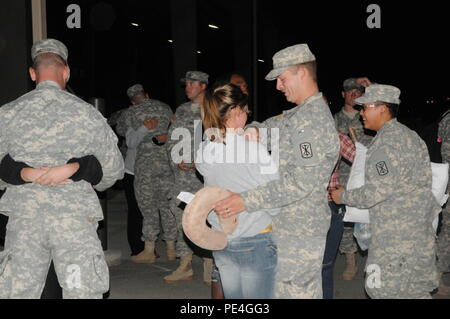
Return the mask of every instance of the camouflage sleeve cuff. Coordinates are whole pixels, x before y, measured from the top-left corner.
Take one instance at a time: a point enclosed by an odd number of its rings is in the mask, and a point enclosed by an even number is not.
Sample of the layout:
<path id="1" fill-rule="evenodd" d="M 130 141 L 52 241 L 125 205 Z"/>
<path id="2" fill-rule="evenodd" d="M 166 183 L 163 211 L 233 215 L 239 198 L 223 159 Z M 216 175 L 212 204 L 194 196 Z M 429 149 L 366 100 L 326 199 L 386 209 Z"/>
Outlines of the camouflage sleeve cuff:
<path id="1" fill-rule="evenodd" d="M 244 203 L 245 209 L 248 213 L 257 212 L 255 211 L 261 210 L 261 204 L 263 203 L 260 203 L 254 200 L 254 197 L 252 197 L 250 192 L 253 192 L 251 191 L 247 191 L 240 194 Z"/>
<path id="2" fill-rule="evenodd" d="M 13 159 L 9 154 L 5 155 L 0 164 L 0 178 L 5 182 L 11 185 L 22 185 L 30 182 L 24 181 L 21 176 L 21 171 L 23 168 L 27 168 L 31 167 L 22 162 L 18 162 Z"/>
<path id="3" fill-rule="evenodd" d="M 346 204 L 347 203 L 346 194 L 347 196 L 347 191 L 343 190 L 345 191 L 341 192 L 340 196 L 340 200 L 342 204 Z"/>
<path id="4" fill-rule="evenodd" d="M 147 133 L 149 132 L 148 128 L 144 125 L 142 125 L 142 126 L 138 128 L 138 133 Z"/>

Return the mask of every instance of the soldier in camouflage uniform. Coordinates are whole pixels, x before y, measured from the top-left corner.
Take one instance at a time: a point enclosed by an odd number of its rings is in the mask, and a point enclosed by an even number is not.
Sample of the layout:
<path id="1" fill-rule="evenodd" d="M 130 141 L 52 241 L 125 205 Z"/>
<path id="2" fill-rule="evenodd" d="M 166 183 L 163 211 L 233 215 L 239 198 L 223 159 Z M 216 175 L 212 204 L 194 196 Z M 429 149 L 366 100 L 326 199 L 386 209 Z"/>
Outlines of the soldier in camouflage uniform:
<path id="1" fill-rule="evenodd" d="M 8 187 L 0 202 L 0 209 L 9 219 L 5 249 L 0 255 L 0 298 L 40 298 L 51 259 L 54 263 L 64 298 L 100 298 L 109 289 L 109 275 L 102 248 L 96 232 L 97 224 L 104 216 L 96 193 L 88 182 L 82 180 L 66 184 L 56 184 L 52 187 L 31 183 Z M 103 170 L 103 178 L 94 188 L 102 191 L 113 185 L 116 180 L 123 177 L 124 163 L 117 146 L 117 138 L 101 114 L 92 106 L 64 90 L 70 73 L 67 63 L 68 51 L 64 44 L 54 39 L 46 39 L 34 43 L 31 52 L 33 63 L 29 76 L 37 83 L 36 89 L 0 108 L 0 159 L 9 154 L 17 161 L 26 163 L 29 167 L 47 167 L 63 165 L 71 158 L 78 158 L 91 154 L 97 158 Z"/>
<path id="2" fill-rule="evenodd" d="M 341 187 L 332 193 L 333 200 L 338 203 L 369 210 L 370 218 L 371 239 L 366 267 L 367 274 L 366 283 L 366 290 L 371 298 L 431 298 L 430 292 L 437 287 L 437 275 L 435 261 L 435 232 L 431 224 L 441 209 L 432 192 L 432 178 L 430 161 L 426 145 L 415 132 L 398 122 L 396 118 L 400 101 L 400 90 L 394 86 L 374 84 L 368 87 L 364 96 L 356 99 L 356 103 L 364 105 L 361 112 L 365 127 L 378 132 L 368 149 L 365 167 L 365 185 L 359 188 L 346 191 Z"/>
<path id="3" fill-rule="evenodd" d="M 194 158 L 195 151 L 198 146 L 194 144 L 194 140 L 195 132 L 200 134 L 198 142 L 201 142 L 202 135 L 201 117 L 200 108 L 208 82 L 208 74 L 198 71 L 189 71 L 181 81 L 186 83 L 185 92 L 190 101 L 179 106 L 177 109 L 169 131 L 168 149 L 171 166 L 175 177 L 175 182 L 171 192 L 171 209 L 175 216 L 177 221 L 178 234 L 176 248 L 178 257 L 180 257 L 180 265 L 174 272 L 163 278 L 168 283 L 173 283 L 184 280 L 190 280 L 193 278 L 192 261 L 192 251 L 186 243 L 184 237 L 182 225 L 182 219 L 183 209 L 180 208 L 181 202 L 177 199 L 177 195 L 182 191 L 190 192 L 194 194 L 204 186 L 195 169 Z M 212 258 L 204 258 L 204 280 L 207 284 L 211 282 Z M 187 157 L 185 161 L 181 158 L 184 154 Z M 186 155 L 183 151 L 187 152 L 190 148 L 190 153 Z M 196 129 L 194 121 L 198 121 Z M 179 135 L 183 133 L 181 140 Z"/>
<path id="4" fill-rule="evenodd" d="M 107 121 L 114 131 L 117 124 L 118 119 L 120 118 L 122 114 L 126 109 L 121 109 L 117 111 L 116 111 L 110 115 L 110 116 Z M 125 159 L 127 151 L 127 146 L 125 140 L 122 136 L 119 135 L 119 149 Z"/>
<path id="5" fill-rule="evenodd" d="M 244 210 L 249 212 L 265 209 L 280 207 L 282 211 L 273 219 L 274 231 L 278 238 L 278 258 L 276 292 L 277 298 L 322 298 L 321 270 L 326 238 L 330 223 L 330 212 L 327 200 L 327 187 L 330 177 L 339 155 L 339 140 L 330 111 L 318 89 L 317 83 L 315 58 L 306 44 L 300 44 L 282 50 L 276 53 L 273 58 L 274 69 L 266 76 L 267 80 L 277 80 L 277 89 L 285 93 L 287 101 L 298 104 L 295 108 L 283 112 L 282 116 L 271 118 L 260 124 L 254 122 L 249 125 L 260 128 L 279 129 L 279 151 L 271 138 L 272 157 L 277 151 L 279 155 L 279 171 L 280 179 L 241 194 L 235 194 L 213 205 L 216 212 L 223 217 L 232 216 Z M 245 132 L 250 135 L 256 135 L 256 128 L 250 127 Z"/>
<path id="6" fill-rule="evenodd" d="M 344 81 L 342 95 L 344 99 L 344 106 L 339 112 L 334 115 L 334 118 L 337 130 L 344 134 L 349 135 L 349 129 L 353 128 L 358 141 L 366 146 L 368 146 L 373 138 L 364 128 L 358 111 L 354 109 L 355 104 L 354 100 L 364 94 L 365 87 L 359 82 L 357 78 L 349 78 Z M 339 249 L 341 253 L 346 255 L 346 267 L 342 275 L 343 280 L 352 280 L 355 278 L 357 271 L 356 261 L 357 245 L 353 233 L 353 223 L 345 223 L 344 231 Z M 340 183 L 345 186 L 346 185 L 350 174 L 351 164 L 343 160 L 340 160 L 339 165 Z"/>
<path id="7" fill-rule="evenodd" d="M 130 129 L 137 131 L 143 130 L 147 131 L 137 148 L 134 170 L 135 177 L 134 184 L 136 199 L 140 210 L 143 216 L 142 240 L 145 242 L 143 251 L 137 255 L 131 257 L 132 261 L 138 263 L 154 263 L 156 259 L 155 248 L 155 242 L 160 232 L 160 218 L 163 229 L 163 238 L 167 244 L 167 254 L 170 259 L 174 259 L 175 243 L 177 232 L 175 218 L 170 209 L 168 199 L 170 188 L 173 184 L 173 175 L 170 165 L 166 146 L 168 127 L 173 114 L 171 108 L 166 104 L 160 101 L 148 98 L 141 85 L 134 85 L 127 92 L 130 97 L 138 98 L 137 102 L 126 110 L 118 120 L 116 131 L 124 137 Z M 157 120 L 157 127 L 149 129 L 143 124 L 151 119 Z"/>
<path id="8" fill-rule="evenodd" d="M 442 277 L 443 273 L 450 272 L 450 204 L 448 201 L 442 212 L 442 224 L 437 243 L 437 254 L 438 258 L 437 267 L 440 274 L 440 281 L 438 291 L 438 295 L 450 295 L 450 287 L 444 284 Z M 450 111 L 447 111 L 444 115 L 439 125 L 438 133 L 439 139 L 441 142 L 441 151 L 443 162 L 450 163 Z M 447 193 L 450 193 L 450 182 L 447 188 Z"/>

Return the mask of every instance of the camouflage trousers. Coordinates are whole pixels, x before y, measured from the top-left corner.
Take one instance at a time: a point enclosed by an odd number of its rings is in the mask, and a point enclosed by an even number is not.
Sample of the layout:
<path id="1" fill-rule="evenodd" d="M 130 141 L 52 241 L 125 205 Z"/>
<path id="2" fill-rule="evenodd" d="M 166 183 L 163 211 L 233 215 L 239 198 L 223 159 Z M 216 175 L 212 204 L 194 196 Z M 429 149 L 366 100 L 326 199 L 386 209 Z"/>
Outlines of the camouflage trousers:
<path id="1" fill-rule="evenodd" d="M 450 272 L 450 202 L 448 202 L 446 206 L 442 212 L 442 220 L 441 229 L 437 241 L 437 259 L 438 257 L 437 266 L 439 272 Z"/>
<path id="2" fill-rule="evenodd" d="M 344 227 L 344 229 L 340 245 L 339 250 L 341 254 L 353 253 L 357 252 L 357 244 L 355 239 L 353 235 L 354 228 L 353 227 Z"/>
<path id="3" fill-rule="evenodd" d="M 278 260 L 275 293 L 275 297 L 279 299 L 322 299 L 322 264 L 326 241 L 326 237 L 279 237 L 278 242 Z"/>
<path id="4" fill-rule="evenodd" d="M 178 231 L 177 236 L 176 251 L 177 257 L 181 257 L 193 253 L 192 249 L 191 249 L 187 243 L 187 240 L 192 245 L 193 245 L 185 235 L 183 230 L 182 223 L 182 215 L 184 210 L 185 204 L 176 198 L 180 192 L 189 192 L 194 194 L 204 186 L 200 181 L 195 175 L 195 170 L 187 172 L 179 172 L 175 173 L 175 183 L 173 188 L 171 192 L 170 201 L 170 207 L 175 217 Z M 178 169 L 176 166 L 175 170 Z"/>
<path id="5" fill-rule="evenodd" d="M 407 258 L 402 258 L 402 256 L 396 254 L 395 258 L 384 262 L 367 262 L 366 269 L 365 289 L 368 295 L 374 299 L 431 299 L 430 292 L 436 288 L 438 283 L 436 270 L 431 262 L 432 267 L 418 264 L 421 258 L 414 256 Z"/>
<path id="6" fill-rule="evenodd" d="M 0 253 L 0 299 L 8 298 L 21 299 L 36 299 L 40 298 L 46 279 L 51 260 L 53 260 L 59 283 L 63 290 L 63 298 L 68 299 L 100 299 L 109 288 L 109 274 L 103 251 L 96 230 L 98 223 L 90 220 L 84 216 L 62 216 L 63 212 L 58 212 L 58 216 L 49 216 L 44 213 L 40 214 L 35 218 L 19 218 L 11 216 L 8 224 L 4 251 Z"/>
<path id="7" fill-rule="evenodd" d="M 173 177 L 171 173 L 158 175 L 154 175 L 151 171 L 140 174 L 136 172 L 134 184 L 136 199 L 143 217 L 142 240 L 152 242 L 156 241 L 160 232 L 160 220 L 163 230 L 163 239 L 167 241 L 175 241 L 177 237 L 177 229 L 175 217 L 172 212 L 169 205 L 169 195 L 170 189 L 173 185 Z"/>
<path id="8" fill-rule="evenodd" d="M 176 253 L 177 257 L 181 257 L 193 253 L 191 249 L 186 242 L 189 239 L 185 237 L 182 225 L 182 216 L 184 209 L 181 207 L 185 207 L 181 201 L 176 198 L 179 193 L 178 189 L 177 191 L 173 191 L 170 200 L 170 208 L 176 219 L 177 231 Z"/>

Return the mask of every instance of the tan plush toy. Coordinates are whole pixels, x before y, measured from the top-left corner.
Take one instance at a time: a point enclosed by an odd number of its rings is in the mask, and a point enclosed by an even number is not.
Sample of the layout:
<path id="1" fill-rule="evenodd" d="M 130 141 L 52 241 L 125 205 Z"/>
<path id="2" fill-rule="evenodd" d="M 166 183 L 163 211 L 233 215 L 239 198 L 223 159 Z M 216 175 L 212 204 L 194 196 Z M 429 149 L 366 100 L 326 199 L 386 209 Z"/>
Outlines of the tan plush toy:
<path id="1" fill-rule="evenodd" d="M 206 218 L 212 210 L 212 205 L 216 202 L 225 198 L 232 194 L 228 191 L 219 187 L 209 186 L 198 191 L 195 195 L 195 197 L 186 207 L 183 214 L 182 221 L 183 230 L 188 238 L 199 247 L 210 250 L 220 250 L 225 248 L 227 244 L 227 235 L 233 232 L 237 226 L 237 221 L 236 217 L 226 218 L 219 218 L 223 232 L 212 229 L 206 225 Z"/>

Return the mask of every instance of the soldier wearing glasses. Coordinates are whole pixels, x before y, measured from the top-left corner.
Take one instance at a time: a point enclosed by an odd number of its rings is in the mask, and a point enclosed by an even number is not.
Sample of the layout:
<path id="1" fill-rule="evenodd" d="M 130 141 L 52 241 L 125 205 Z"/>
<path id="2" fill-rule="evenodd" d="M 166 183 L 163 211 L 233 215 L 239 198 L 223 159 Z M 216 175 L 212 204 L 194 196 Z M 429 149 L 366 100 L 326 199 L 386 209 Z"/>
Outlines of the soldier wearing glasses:
<path id="1" fill-rule="evenodd" d="M 432 221 L 440 213 L 440 208 L 431 191 L 432 178 L 430 161 L 426 145 L 414 131 L 399 123 L 396 119 L 400 102 L 400 90 L 394 86 L 375 84 L 366 88 L 366 94 L 355 101 L 361 105 L 361 114 L 365 128 L 377 131 L 377 135 L 369 146 L 367 153 L 365 173 L 365 185 L 359 188 L 346 191 L 341 187 L 332 192 L 333 200 L 337 203 L 370 210 L 371 228 L 372 237 L 369 249 L 366 269 L 375 269 L 376 273 L 367 273 L 366 290 L 371 298 L 431 298 L 430 292 L 437 287 L 437 276 L 435 262 L 435 232 L 432 226 Z"/>

